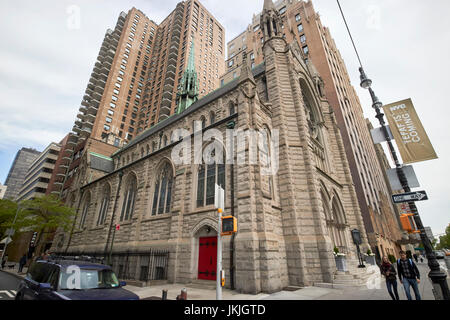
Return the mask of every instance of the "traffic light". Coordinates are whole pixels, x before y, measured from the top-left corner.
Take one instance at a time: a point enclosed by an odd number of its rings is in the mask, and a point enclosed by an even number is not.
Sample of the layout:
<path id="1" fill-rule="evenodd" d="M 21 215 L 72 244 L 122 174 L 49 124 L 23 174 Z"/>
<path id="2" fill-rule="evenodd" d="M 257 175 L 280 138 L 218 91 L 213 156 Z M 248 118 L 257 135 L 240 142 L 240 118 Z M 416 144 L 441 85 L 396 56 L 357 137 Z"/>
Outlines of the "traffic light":
<path id="1" fill-rule="evenodd" d="M 222 231 L 221 235 L 223 236 L 227 235 L 231 235 L 237 232 L 237 220 L 235 217 L 231 216 L 225 216 L 227 217 L 222 217 Z"/>
<path id="2" fill-rule="evenodd" d="M 225 287 L 225 272 L 226 271 L 222 270 L 220 272 L 221 286 L 224 287 Z"/>
<path id="3" fill-rule="evenodd" d="M 409 233 L 419 233 L 421 232 L 417 230 L 414 223 L 412 219 L 413 219 L 414 215 L 412 214 L 402 214 L 400 217 L 401 222 L 403 230 L 407 231 Z"/>

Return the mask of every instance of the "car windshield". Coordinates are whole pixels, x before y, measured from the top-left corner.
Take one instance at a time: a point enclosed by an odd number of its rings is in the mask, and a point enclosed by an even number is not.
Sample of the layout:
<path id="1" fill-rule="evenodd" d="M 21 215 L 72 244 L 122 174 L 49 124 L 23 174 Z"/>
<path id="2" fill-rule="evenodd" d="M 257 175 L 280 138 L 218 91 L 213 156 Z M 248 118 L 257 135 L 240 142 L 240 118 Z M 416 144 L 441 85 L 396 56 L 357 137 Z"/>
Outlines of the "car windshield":
<path id="1" fill-rule="evenodd" d="M 112 270 L 102 269 L 87 269 L 73 268 L 69 268 L 64 271 L 61 271 L 59 279 L 59 288 L 62 290 L 77 290 L 100 289 L 106 289 L 119 287 L 119 282 L 115 274 Z"/>

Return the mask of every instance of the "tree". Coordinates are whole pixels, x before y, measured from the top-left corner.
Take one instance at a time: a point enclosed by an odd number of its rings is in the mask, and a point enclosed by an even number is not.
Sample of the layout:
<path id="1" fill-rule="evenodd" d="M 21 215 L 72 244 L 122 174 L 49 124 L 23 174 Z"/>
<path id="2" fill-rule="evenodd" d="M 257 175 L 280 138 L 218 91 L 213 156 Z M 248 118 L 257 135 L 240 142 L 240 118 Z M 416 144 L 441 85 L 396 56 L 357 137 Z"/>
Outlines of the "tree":
<path id="1" fill-rule="evenodd" d="M 56 230 L 57 228 L 61 228 L 67 231 L 70 229 L 73 218 L 75 215 L 75 210 L 64 205 L 57 196 L 51 195 L 47 195 L 45 196 L 20 202 L 19 204 L 8 200 L 0 201 L 0 227 L 5 228 L 9 228 L 13 227 L 15 230 L 26 231 L 33 231 L 38 232 L 39 235 L 36 243 L 37 245 L 42 238 L 42 234 L 48 231 Z M 16 221 L 13 226 L 14 218 L 19 207 Z"/>
<path id="2" fill-rule="evenodd" d="M 437 244 L 437 249 L 450 249 L 450 223 L 449 225 L 446 229 L 446 233 L 445 235 L 440 237 L 440 241 L 438 245 Z"/>

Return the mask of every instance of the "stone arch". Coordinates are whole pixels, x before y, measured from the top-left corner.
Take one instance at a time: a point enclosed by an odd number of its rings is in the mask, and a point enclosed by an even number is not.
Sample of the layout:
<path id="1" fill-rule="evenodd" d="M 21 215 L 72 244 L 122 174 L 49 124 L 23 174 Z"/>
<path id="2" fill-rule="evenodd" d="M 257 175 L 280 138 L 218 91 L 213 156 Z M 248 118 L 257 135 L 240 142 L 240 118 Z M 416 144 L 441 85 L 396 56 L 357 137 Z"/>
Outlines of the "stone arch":
<path id="1" fill-rule="evenodd" d="M 92 191 L 88 190 L 84 192 L 81 203 L 81 212 L 79 225 L 81 229 L 82 228 L 86 225 L 87 216 L 89 215 L 89 211 L 91 206 L 92 201 L 91 192 Z"/>
<path id="2" fill-rule="evenodd" d="M 121 203 L 120 212 L 120 221 L 126 221 L 131 219 L 134 213 L 135 209 L 135 205 L 137 196 L 137 191 L 138 181 L 137 174 L 133 171 L 129 171 L 124 181 L 124 187 L 121 192 L 121 199 L 124 199 Z"/>
<path id="3" fill-rule="evenodd" d="M 105 182 L 103 186 L 102 186 L 98 195 L 98 200 L 99 200 L 97 204 L 96 217 L 95 226 L 103 225 L 105 221 L 107 216 L 109 207 L 111 202 L 112 188 L 112 186 L 110 182 Z"/>
<path id="4" fill-rule="evenodd" d="M 322 142 L 323 140 L 323 136 L 321 128 L 324 121 L 323 115 L 321 111 L 320 104 L 313 93 L 314 91 L 307 80 L 300 78 L 300 85 L 304 103 L 306 116 L 308 123 L 308 128 L 309 126 L 311 136 L 315 138 L 317 141 Z"/>
<path id="5" fill-rule="evenodd" d="M 154 215 L 170 213 L 172 208 L 175 183 L 176 183 L 176 172 L 175 167 L 172 161 L 168 157 L 163 157 L 160 162 L 156 165 L 152 175 L 154 178 L 151 189 L 150 194 L 149 209 L 150 215 Z"/>

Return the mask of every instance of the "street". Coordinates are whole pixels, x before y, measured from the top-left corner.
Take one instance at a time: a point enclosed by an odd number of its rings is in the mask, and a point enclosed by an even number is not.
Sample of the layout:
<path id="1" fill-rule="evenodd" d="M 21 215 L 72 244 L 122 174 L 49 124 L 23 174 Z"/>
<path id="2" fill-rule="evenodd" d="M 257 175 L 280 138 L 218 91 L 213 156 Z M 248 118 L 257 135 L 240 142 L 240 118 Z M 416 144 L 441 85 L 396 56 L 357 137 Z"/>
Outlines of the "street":
<path id="1" fill-rule="evenodd" d="M 6 272 L 4 272 L 0 271 L 0 300 L 14 300 L 17 288 L 18 288 L 20 281 L 18 278 Z"/>

